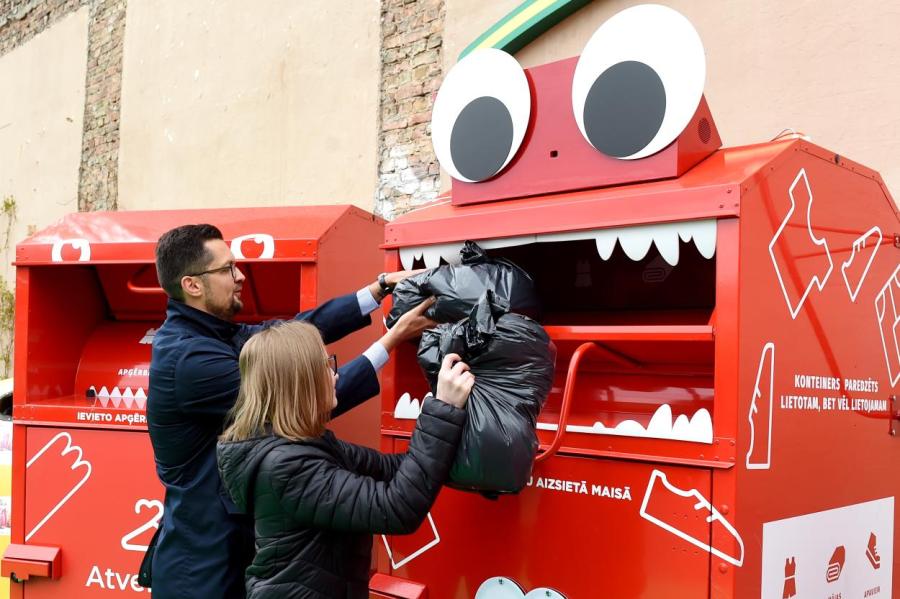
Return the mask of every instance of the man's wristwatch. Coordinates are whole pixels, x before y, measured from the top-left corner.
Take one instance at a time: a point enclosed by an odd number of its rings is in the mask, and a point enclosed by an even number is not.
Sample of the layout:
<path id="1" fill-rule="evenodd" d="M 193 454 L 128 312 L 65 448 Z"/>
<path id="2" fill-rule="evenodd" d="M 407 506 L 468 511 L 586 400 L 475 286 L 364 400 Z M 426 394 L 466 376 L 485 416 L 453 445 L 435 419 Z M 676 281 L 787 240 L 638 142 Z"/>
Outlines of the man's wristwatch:
<path id="1" fill-rule="evenodd" d="M 377 280 L 383 296 L 386 296 L 392 292 L 394 288 L 394 286 L 387 283 L 386 277 L 387 273 L 382 273 L 378 275 Z"/>

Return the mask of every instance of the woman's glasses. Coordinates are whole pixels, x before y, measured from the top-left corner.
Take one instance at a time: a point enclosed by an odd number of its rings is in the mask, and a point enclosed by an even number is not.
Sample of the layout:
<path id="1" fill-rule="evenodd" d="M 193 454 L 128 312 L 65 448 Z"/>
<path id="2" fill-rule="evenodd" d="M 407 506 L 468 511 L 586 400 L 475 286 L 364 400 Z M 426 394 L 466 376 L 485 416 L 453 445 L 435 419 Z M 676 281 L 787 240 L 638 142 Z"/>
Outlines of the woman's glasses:
<path id="1" fill-rule="evenodd" d="M 326 361 L 328 366 L 334 374 L 338 374 L 338 367 L 337 358 L 335 354 L 329 355 Z"/>

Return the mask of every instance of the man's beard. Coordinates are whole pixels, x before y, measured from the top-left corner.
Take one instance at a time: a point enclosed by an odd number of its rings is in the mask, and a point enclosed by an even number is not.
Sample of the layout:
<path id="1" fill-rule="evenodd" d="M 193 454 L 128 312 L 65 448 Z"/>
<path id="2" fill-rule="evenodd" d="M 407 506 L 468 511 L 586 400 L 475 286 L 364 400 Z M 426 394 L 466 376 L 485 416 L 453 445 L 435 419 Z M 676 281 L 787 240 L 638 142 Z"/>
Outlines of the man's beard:
<path id="1" fill-rule="evenodd" d="M 226 306 L 212 303 L 209 298 L 205 300 L 205 305 L 206 311 L 224 320 L 231 320 L 243 307 L 243 303 L 236 297 L 232 295 L 230 303 Z"/>

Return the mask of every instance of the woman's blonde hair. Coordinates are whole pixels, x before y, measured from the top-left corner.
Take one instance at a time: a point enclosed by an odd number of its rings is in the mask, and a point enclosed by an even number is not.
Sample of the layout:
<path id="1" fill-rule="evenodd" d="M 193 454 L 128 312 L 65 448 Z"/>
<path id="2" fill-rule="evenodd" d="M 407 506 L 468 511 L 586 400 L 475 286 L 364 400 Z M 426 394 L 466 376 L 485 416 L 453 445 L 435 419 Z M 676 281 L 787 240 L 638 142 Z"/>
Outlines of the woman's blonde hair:
<path id="1" fill-rule="evenodd" d="M 231 423 L 220 438 L 225 441 L 238 441 L 267 434 L 267 425 L 271 425 L 271 431 L 276 435 L 297 441 L 310 439 L 323 435 L 333 404 L 334 390 L 331 370 L 328 365 L 323 343 L 319 331 L 313 326 L 303 322 L 293 321 L 266 329 L 255 335 L 243 346 L 239 360 L 241 379 L 240 391 L 235 405 L 230 414 Z"/>

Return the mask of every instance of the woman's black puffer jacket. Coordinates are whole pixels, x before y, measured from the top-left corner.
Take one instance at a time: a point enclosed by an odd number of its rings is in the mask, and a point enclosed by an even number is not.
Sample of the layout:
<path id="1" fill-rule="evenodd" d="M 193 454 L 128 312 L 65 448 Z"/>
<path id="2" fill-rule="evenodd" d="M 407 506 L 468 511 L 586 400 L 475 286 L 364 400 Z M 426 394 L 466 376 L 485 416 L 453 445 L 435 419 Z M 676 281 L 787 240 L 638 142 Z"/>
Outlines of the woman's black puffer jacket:
<path id="1" fill-rule="evenodd" d="M 414 532 L 425 518 L 449 472 L 466 418 L 466 412 L 435 399 L 424 402 L 407 454 L 386 454 L 337 440 L 331 432 L 311 441 L 295 442 L 271 435 L 237 442 L 218 443 L 218 465 L 225 487 L 238 507 L 255 517 L 256 555 L 246 573 L 247 599 L 338 599 L 367 597 L 373 534 L 401 534 Z"/>

